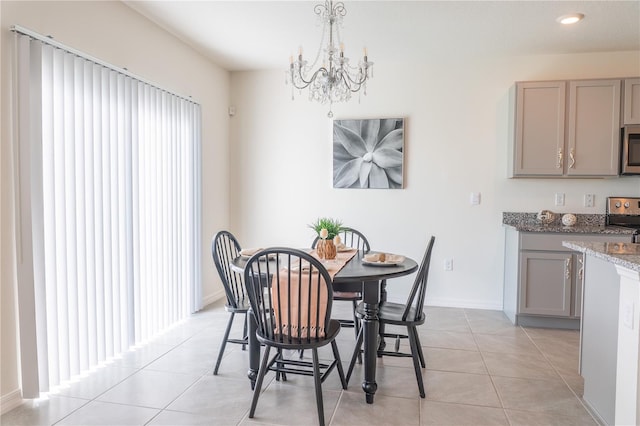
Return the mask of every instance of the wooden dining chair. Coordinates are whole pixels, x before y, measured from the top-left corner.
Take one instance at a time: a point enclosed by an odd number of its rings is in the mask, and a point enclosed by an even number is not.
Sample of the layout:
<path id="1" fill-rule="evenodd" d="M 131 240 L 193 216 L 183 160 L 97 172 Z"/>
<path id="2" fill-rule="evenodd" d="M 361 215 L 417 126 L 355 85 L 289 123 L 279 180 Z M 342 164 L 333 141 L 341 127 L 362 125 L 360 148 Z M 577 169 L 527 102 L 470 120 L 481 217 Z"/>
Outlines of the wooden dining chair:
<path id="1" fill-rule="evenodd" d="M 347 301 L 352 303 L 353 319 L 339 319 L 341 327 L 354 328 L 356 338 L 360 329 L 360 322 L 355 315 L 355 311 L 357 304 L 362 298 L 361 291 L 346 292 L 334 291 L 334 301 Z M 345 227 L 338 234 L 341 238 L 343 244 L 347 247 L 356 248 L 364 253 L 368 253 L 370 250 L 370 245 L 366 237 L 359 231 L 353 228 Z M 320 238 L 317 235 L 312 244 L 311 248 L 315 249 Z"/>
<path id="2" fill-rule="evenodd" d="M 406 327 L 407 335 L 401 334 L 384 333 L 384 337 L 396 338 L 395 351 L 378 350 L 378 356 L 411 357 L 413 361 L 416 377 L 421 398 L 425 398 L 424 386 L 420 367 L 425 368 L 425 362 L 416 326 L 422 325 L 425 321 L 424 306 L 429 268 L 432 251 L 435 241 L 435 237 L 431 236 L 406 303 L 383 302 L 379 307 L 378 317 L 381 326 L 388 324 Z M 349 367 L 347 375 L 347 382 L 350 378 L 357 358 L 361 351 L 363 336 L 361 331 L 358 336 L 355 349 Z M 411 353 L 400 353 L 400 339 L 409 339 Z M 356 314 L 358 318 L 364 318 L 364 307 L 361 302 L 357 307 Z"/>
<path id="3" fill-rule="evenodd" d="M 225 305 L 225 309 L 230 315 L 219 352 L 213 374 L 217 376 L 227 343 L 241 344 L 244 351 L 248 342 L 246 317 L 249 307 L 249 300 L 246 291 L 242 274 L 240 274 L 231 269 L 230 265 L 232 260 L 240 255 L 241 247 L 234 235 L 224 230 L 217 233 L 213 239 L 211 247 L 213 260 L 223 285 L 227 300 Z M 243 336 L 241 339 L 229 338 L 234 319 L 236 314 L 244 314 L 244 319 Z"/>
<path id="4" fill-rule="evenodd" d="M 330 318 L 333 299 L 332 279 L 321 262 L 307 253 L 300 250 L 287 248 L 270 248 L 257 253 L 249 259 L 245 267 L 244 277 L 247 287 L 250 303 L 257 325 L 256 338 L 265 348 L 257 378 L 249 415 L 249 419 L 254 417 L 265 374 L 270 370 L 276 372 L 276 380 L 287 380 L 287 374 L 299 374 L 314 377 L 315 392 L 319 423 L 324 426 L 324 409 L 321 385 L 332 370 L 337 367 L 343 389 L 348 388 L 335 338 L 340 330 L 340 322 Z M 318 356 L 318 348 L 331 344 L 334 359 L 329 363 L 320 363 Z M 312 361 L 286 356 L 285 350 L 299 351 L 307 349 L 312 350 Z M 276 348 L 276 353 L 270 358 L 271 348 Z"/>

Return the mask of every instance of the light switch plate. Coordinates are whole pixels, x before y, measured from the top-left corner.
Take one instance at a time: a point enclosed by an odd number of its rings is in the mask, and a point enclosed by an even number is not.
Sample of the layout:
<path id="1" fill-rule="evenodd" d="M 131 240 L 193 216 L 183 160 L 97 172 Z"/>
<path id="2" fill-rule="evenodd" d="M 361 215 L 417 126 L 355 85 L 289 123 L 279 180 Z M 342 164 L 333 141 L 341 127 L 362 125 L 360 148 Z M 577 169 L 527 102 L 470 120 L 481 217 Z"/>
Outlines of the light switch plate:
<path id="1" fill-rule="evenodd" d="M 473 205 L 479 205 L 481 202 L 481 196 L 480 192 L 472 192 L 470 195 L 470 204 Z"/>

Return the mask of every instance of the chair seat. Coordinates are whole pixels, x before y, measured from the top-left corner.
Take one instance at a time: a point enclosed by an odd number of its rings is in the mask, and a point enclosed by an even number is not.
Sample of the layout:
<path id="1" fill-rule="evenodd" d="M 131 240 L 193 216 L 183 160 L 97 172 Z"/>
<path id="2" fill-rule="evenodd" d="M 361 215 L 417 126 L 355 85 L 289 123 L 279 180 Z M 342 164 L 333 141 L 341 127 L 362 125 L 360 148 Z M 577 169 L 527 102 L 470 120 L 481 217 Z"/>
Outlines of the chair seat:
<path id="1" fill-rule="evenodd" d="M 405 326 L 417 326 L 423 324 L 426 316 L 424 314 L 419 320 L 412 320 L 415 316 L 415 309 L 412 305 L 406 320 L 403 320 L 403 315 L 407 305 L 390 302 L 385 302 L 379 305 L 378 317 L 380 322 L 382 323 Z M 364 306 L 361 302 L 356 309 L 356 314 L 360 319 L 364 318 Z"/>
<path id="2" fill-rule="evenodd" d="M 294 349 L 296 350 L 320 347 L 330 343 L 335 339 L 340 330 L 340 324 L 338 320 L 331 319 L 329 322 L 329 326 L 328 330 L 325 330 L 325 337 L 317 339 L 314 338 L 310 339 L 305 338 L 297 339 L 290 339 L 286 337 L 286 341 L 277 341 L 265 338 L 258 330 L 256 333 L 256 337 L 260 343 L 283 349 Z"/>
<path id="3" fill-rule="evenodd" d="M 228 312 L 241 313 L 245 313 L 249 310 L 250 306 L 248 298 L 243 300 L 238 300 L 237 303 L 237 307 L 233 307 L 228 303 L 225 304 L 225 310 Z"/>
<path id="4" fill-rule="evenodd" d="M 334 300 L 343 301 L 357 301 L 361 300 L 361 293 L 357 292 L 350 292 L 334 291 L 333 294 L 333 298 Z"/>

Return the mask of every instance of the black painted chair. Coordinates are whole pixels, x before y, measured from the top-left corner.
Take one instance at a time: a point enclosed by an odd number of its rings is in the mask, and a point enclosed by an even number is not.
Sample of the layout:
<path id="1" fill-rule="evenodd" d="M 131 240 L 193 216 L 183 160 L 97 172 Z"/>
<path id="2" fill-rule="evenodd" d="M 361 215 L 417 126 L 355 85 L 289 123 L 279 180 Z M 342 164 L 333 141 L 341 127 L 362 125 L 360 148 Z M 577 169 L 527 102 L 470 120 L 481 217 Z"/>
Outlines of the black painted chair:
<path id="1" fill-rule="evenodd" d="M 396 338 L 395 351 L 378 350 L 378 356 L 411 357 L 413 361 L 416 377 L 421 398 L 425 398 L 425 392 L 420 367 L 425 368 L 425 362 L 416 326 L 422 325 L 425 321 L 424 305 L 430 261 L 435 239 L 432 235 L 428 244 L 406 304 L 387 302 L 380 304 L 378 316 L 381 327 L 386 324 L 406 327 L 407 335 L 385 333 L 384 337 Z M 362 332 L 360 332 L 347 374 L 347 382 L 350 378 L 357 358 L 360 353 L 363 340 Z M 400 342 L 404 338 L 409 339 L 411 353 L 405 353 L 399 352 Z M 364 318 L 364 309 L 363 304 L 359 304 L 356 310 L 357 318 Z"/>
<path id="2" fill-rule="evenodd" d="M 352 303 L 353 307 L 353 320 L 339 319 L 339 320 L 342 327 L 354 328 L 356 338 L 360 329 L 360 322 L 355 315 L 355 311 L 357 304 L 362 298 L 361 291 L 346 292 L 334 291 L 334 301 L 348 301 Z M 364 253 L 368 253 L 370 250 L 370 245 L 366 237 L 361 232 L 352 228 L 344 227 L 339 234 L 343 243 L 347 247 L 356 248 Z M 312 248 L 315 249 L 320 238 L 317 236 L 312 243 Z"/>
<path id="3" fill-rule="evenodd" d="M 257 324 L 256 337 L 261 344 L 266 345 L 256 381 L 249 417 L 254 417 L 265 374 L 270 370 L 276 372 L 276 380 L 287 380 L 287 374 L 299 374 L 314 377 L 315 390 L 318 415 L 320 425 L 324 425 L 324 410 L 321 384 L 332 370 L 337 367 L 343 389 L 348 388 L 335 339 L 340 330 L 340 322 L 330 318 L 333 299 L 332 279 L 322 263 L 307 253 L 300 250 L 287 248 L 270 248 L 257 253 L 249 259 L 245 267 L 244 277 L 252 310 Z M 331 344 L 334 359 L 329 363 L 320 363 L 318 356 L 318 348 Z M 292 356 L 292 352 L 284 351 L 300 351 L 306 349 L 312 350 L 312 361 L 304 360 Z M 276 348 L 276 353 L 270 358 L 271 348 Z"/>
<path id="4" fill-rule="evenodd" d="M 227 343 L 241 344 L 244 351 L 248 343 L 247 332 L 247 324 L 246 317 L 249 307 L 249 300 L 245 288 L 243 276 L 231 269 L 230 264 L 232 260 L 240 255 L 241 247 L 236 238 L 229 231 L 219 231 L 212 240 L 212 256 L 217 270 L 224 287 L 227 300 L 225 309 L 230 315 L 213 373 L 214 375 L 218 375 L 218 370 L 222 360 Z M 244 314 L 244 321 L 243 336 L 241 339 L 229 338 L 234 319 L 236 314 Z"/>

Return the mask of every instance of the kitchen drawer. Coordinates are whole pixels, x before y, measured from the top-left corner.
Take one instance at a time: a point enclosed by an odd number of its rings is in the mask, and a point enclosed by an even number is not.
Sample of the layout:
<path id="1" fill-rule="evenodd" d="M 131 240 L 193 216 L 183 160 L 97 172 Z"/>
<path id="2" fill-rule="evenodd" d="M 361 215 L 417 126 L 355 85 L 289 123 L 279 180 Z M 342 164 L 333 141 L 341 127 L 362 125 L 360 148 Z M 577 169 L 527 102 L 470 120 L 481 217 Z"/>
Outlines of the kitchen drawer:
<path id="1" fill-rule="evenodd" d="M 562 241 L 583 241 L 606 242 L 631 242 L 631 235 L 627 234 L 596 234 L 574 233 L 530 233 L 520 232 L 520 250 L 545 251 L 558 251 L 563 252 L 572 250 L 562 246 Z"/>

